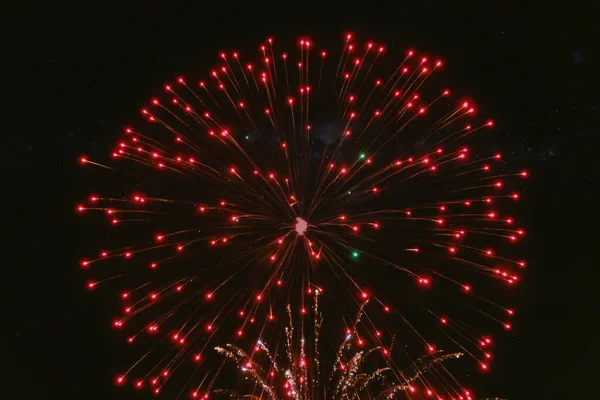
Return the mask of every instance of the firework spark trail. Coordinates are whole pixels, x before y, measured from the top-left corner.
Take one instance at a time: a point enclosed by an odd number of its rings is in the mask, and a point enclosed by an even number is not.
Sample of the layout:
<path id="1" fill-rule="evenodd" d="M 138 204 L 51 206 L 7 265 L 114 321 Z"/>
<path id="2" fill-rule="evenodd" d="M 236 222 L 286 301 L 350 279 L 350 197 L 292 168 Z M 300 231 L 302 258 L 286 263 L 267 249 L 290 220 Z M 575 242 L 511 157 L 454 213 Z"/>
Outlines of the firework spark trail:
<path id="1" fill-rule="evenodd" d="M 520 281 L 519 269 L 527 266 L 509 246 L 526 236 L 513 217 L 501 211 L 520 198 L 515 180 L 528 178 L 528 172 L 507 170 L 500 153 L 487 153 L 484 129 L 494 128 L 494 121 L 479 122 L 473 104 L 463 99 L 451 100 L 449 89 L 428 88 L 432 77 L 441 71 L 443 63 L 408 51 L 398 64 L 386 60 L 388 49 L 371 41 L 363 46 L 348 33 L 338 56 L 318 48 L 314 41 L 303 37 L 298 43 L 297 61 L 287 52 L 277 52 L 270 37 L 258 50 L 258 61 L 245 60 L 238 52 L 220 52 L 218 65 L 197 86 L 181 76 L 165 87 L 166 99 L 153 98 L 142 112 L 143 123 L 125 129 L 125 137 L 116 144 L 111 167 L 81 156 L 80 163 L 106 174 L 116 170 L 150 192 L 114 195 L 92 194 L 86 204 L 76 205 L 79 213 L 106 214 L 110 225 L 123 232 L 127 243 L 80 262 L 94 278 L 86 283 L 90 290 L 122 288 L 123 314 L 113 320 L 114 329 L 133 330 L 129 343 L 144 332 L 164 343 L 170 338 L 176 350 L 155 346 L 116 380 L 120 384 L 137 371 L 148 380 L 152 372 L 155 390 L 160 389 L 203 350 L 233 339 L 243 341 L 262 336 L 277 344 L 284 335 L 291 347 L 293 332 L 280 329 L 286 307 L 291 320 L 298 304 L 301 316 L 306 314 L 305 300 L 318 288 L 325 307 L 349 319 L 370 300 L 381 308 L 366 317 L 373 330 L 358 340 L 372 338 L 377 348 L 386 349 L 374 325 L 394 326 L 405 342 L 430 354 L 435 340 L 468 355 L 481 370 L 488 370 L 493 326 L 510 331 L 514 309 L 506 305 L 505 289 Z M 304 343 L 293 360 L 307 359 L 309 349 L 316 369 L 320 371 L 319 335 L 322 321 L 315 302 L 315 321 L 302 321 L 298 331 L 311 335 L 312 351 Z M 422 389 L 442 394 L 465 393 L 459 384 L 438 374 L 418 373 Z M 302 375 L 304 382 L 293 382 L 301 397 L 318 397 L 319 376 L 289 360 L 292 376 Z M 435 288 L 442 301 L 434 302 L 420 293 Z M 311 52 L 320 53 L 319 65 L 310 68 Z M 402 377 L 395 353 L 391 373 Z M 412 361 L 424 356 L 416 352 L 401 356 Z M 465 305 L 455 317 L 449 305 Z M 199 393 L 205 385 L 186 379 Z M 160 229 L 148 240 L 143 239 L 149 229 Z M 217 378 L 202 380 L 211 388 Z M 408 391 L 405 381 L 397 390 Z M 368 382 L 376 376 L 360 375 Z M 330 54 L 336 62 L 325 63 Z"/>

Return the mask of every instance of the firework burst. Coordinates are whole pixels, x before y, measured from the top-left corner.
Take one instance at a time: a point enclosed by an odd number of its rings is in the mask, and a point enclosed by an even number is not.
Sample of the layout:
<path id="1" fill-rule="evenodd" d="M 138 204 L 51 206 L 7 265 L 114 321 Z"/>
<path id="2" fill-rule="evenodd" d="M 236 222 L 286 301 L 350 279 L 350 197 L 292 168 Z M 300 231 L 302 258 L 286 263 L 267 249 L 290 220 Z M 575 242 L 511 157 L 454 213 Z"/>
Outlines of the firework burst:
<path id="1" fill-rule="evenodd" d="M 511 247 L 526 234 L 505 212 L 519 197 L 517 179 L 527 178 L 527 172 L 507 169 L 501 154 L 490 150 L 488 131 L 494 122 L 479 118 L 471 100 L 453 97 L 437 83 L 443 62 L 409 50 L 398 60 L 386 60 L 386 47 L 372 42 L 360 43 L 347 34 L 337 54 L 318 49 L 309 38 L 300 39 L 289 53 L 278 51 L 270 37 L 250 58 L 237 51 L 220 53 L 218 64 L 204 80 L 194 81 L 179 76 L 141 110 L 142 121 L 125 128 L 124 137 L 116 144 L 110 164 L 84 156 L 79 161 L 99 175 L 96 182 L 113 177 L 112 186 L 102 185 L 76 211 L 107 219 L 110 231 L 103 240 L 114 249 L 98 249 L 97 256 L 83 259 L 80 265 L 90 273 L 89 289 L 117 293 L 123 305 L 113 324 L 133 347 L 144 350 L 138 360 L 116 378 L 118 384 L 133 381 L 136 388 L 150 387 L 159 394 L 167 384 L 197 392 L 213 386 L 218 372 L 206 358 L 206 350 L 235 340 L 239 343 L 260 339 L 276 344 L 284 334 L 286 308 L 303 318 L 315 293 L 321 295 L 323 316 L 336 315 L 346 326 L 330 327 L 329 338 L 347 328 L 355 345 L 373 344 L 374 348 L 391 348 L 392 336 L 399 344 L 393 358 L 396 366 L 435 362 L 437 347 L 463 354 L 482 370 L 489 370 L 495 330 L 510 330 L 514 310 L 505 304 L 524 264 Z M 465 389 L 453 378 L 418 374 L 418 386 L 407 380 L 395 387 L 425 390 L 439 397 L 464 395 Z M 370 312 L 360 311 L 367 330 L 359 335 L 352 321 L 368 300 Z M 229 347 L 229 358 L 242 357 L 236 347 Z M 397 379 L 401 368 L 388 366 Z"/>

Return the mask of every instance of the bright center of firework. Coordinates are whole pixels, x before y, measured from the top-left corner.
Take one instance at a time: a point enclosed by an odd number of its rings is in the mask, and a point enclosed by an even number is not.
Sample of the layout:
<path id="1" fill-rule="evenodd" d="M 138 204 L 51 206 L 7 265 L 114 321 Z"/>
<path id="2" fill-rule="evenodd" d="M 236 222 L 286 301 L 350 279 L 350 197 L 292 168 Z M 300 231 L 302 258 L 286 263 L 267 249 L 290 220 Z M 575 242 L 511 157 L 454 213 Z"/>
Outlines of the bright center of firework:
<path id="1" fill-rule="evenodd" d="M 306 221 L 299 217 L 298 218 L 297 216 L 296 221 L 295 229 L 299 236 L 303 236 L 306 230 L 307 230 L 308 224 Z"/>

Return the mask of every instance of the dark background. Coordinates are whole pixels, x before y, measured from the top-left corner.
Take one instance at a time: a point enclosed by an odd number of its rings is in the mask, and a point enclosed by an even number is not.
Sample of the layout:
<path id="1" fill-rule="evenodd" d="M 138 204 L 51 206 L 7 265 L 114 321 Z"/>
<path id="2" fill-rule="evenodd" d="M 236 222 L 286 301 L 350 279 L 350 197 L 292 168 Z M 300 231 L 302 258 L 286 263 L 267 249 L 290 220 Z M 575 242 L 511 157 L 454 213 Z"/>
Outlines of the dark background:
<path id="1" fill-rule="evenodd" d="M 522 216 L 529 226 L 528 255 L 529 265 L 519 298 L 520 305 L 512 338 L 506 340 L 490 374 L 472 376 L 478 394 L 514 399 L 575 399 L 595 396 L 598 352 L 597 271 L 598 205 L 598 71 L 591 68 L 598 60 L 599 31 L 593 17 L 600 11 L 576 2 L 560 3 L 561 7 L 491 5 L 457 4 L 377 5 L 373 2 L 315 6 L 299 2 L 274 5 L 221 2 L 199 5 L 138 3 L 129 5 L 94 2 L 80 6 L 53 2 L 51 6 L 21 5 L 13 34 L 10 16 L 7 23 L 15 52 L 4 64 L 16 66 L 16 76 L 4 75 L 4 100 L 22 100 L 14 113 L 5 107 L 3 116 L 16 117 L 17 125 L 3 132 L 10 142 L 3 149 L 3 192 L 10 205 L 6 207 L 2 235 L 6 294 L 3 330 L 9 358 L 2 363 L 17 376 L 3 385 L 4 393 L 13 387 L 17 398 L 129 399 L 129 391 L 113 387 L 116 360 L 124 360 L 123 346 L 111 330 L 102 300 L 88 295 L 83 286 L 84 278 L 77 266 L 85 229 L 72 212 L 75 203 L 83 194 L 77 157 L 82 153 L 106 154 L 123 126 L 164 82 L 182 73 L 207 71 L 221 49 L 254 47 L 268 35 L 340 37 L 347 29 L 362 37 L 430 52 L 448 60 L 445 73 L 458 91 L 471 94 L 478 105 L 497 120 L 500 146 L 533 173 L 523 197 L 530 212 Z M 17 84 L 15 93 L 6 89 Z"/>

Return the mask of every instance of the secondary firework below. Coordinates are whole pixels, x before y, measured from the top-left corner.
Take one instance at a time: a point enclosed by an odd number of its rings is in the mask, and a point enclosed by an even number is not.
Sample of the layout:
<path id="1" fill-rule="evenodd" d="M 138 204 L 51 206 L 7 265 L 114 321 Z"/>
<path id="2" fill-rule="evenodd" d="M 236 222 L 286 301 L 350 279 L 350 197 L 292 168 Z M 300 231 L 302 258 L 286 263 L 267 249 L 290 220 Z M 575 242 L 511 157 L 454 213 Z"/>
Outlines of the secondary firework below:
<path id="1" fill-rule="evenodd" d="M 241 393 L 274 399 L 358 398 L 417 397 L 440 399 L 471 399 L 468 376 L 472 370 L 491 371 L 497 333 L 512 330 L 511 296 L 525 265 L 514 245 L 526 236 L 517 222 L 520 180 L 528 177 L 527 171 L 513 169 L 493 147 L 492 120 L 480 117 L 471 100 L 440 86 L 443 61 L 412 50 L 389 51 L 385 45 L 358 41 L 349 33 L 335 51 L 322 49 L 319 43 L 306 37 L 279 49 L 271 37 L 256 49 L 220 52 L 215 67 L 197 79 L 181 76 L 164 85 L 164 93 L 151 99 L 117 142 L 108 163 L 86 154 L 79 159 L 98 187 L 76 210 L 97 217 L 96 226 L 106 225 L 108 234 L 94 234 L 92 255 L 80 261 L 90 278 L 86 286 L 96 294 L 117 296 L 121 311 L 111 322 L 133 352 L 130 367 L 117 373 L 116 382 L 175 397 L 188 391 L 191 397 Z M 238 379 L 225 363 L 233 359 L 244 374 Z"/>

